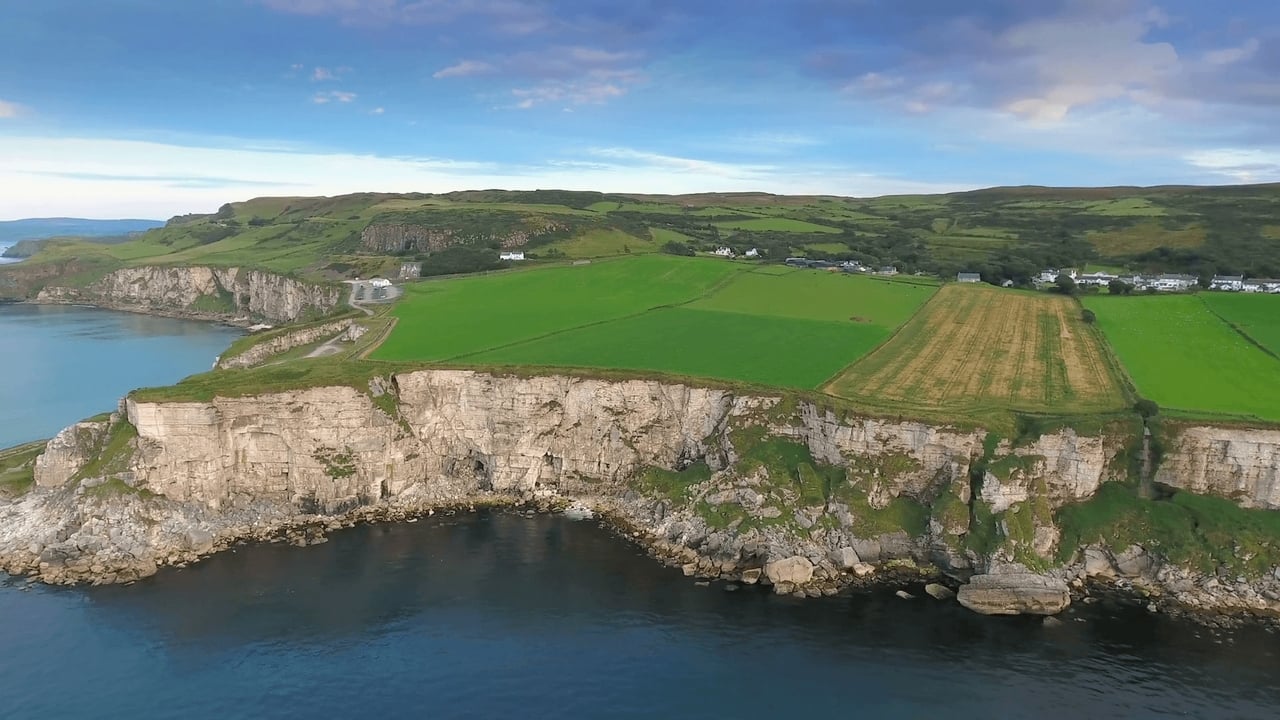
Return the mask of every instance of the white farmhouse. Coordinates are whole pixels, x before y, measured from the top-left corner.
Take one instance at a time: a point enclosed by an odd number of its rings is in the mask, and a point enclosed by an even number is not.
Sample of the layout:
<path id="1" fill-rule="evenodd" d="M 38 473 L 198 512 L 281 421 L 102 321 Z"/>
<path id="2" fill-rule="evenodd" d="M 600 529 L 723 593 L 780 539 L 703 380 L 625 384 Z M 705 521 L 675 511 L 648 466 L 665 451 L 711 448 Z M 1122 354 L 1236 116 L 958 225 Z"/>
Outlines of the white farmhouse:
<path id="1" fill-rule="evenodd" d="M 760 254 L 757 248 L 750 248 L 744 253 L 744 257 L 751 258 L 757 258 Z"/>
<path id="2" fill-rule="evenodd" d="M 376 277 L 369 280 L 369 285 L 375 288 L 385 288 L 392 285 L 391 281 L 384 278 Z"/>
<path id="3" fill-rule="evenodd" d="M 977 283 L 981 281 L 981 277 L 979 273 L 969 272 L 959 272 L 956 279 L 960 283 Z"/>
<path id="4" fill-rule="evenodd" d="M 525 253 L 522 251 L 513 251 L 511 252 L 500 252 L 500 260 L 505 261 L 525 261 Z"/>
<path id="5" fill-rule="evenodd" d="M 722 246 L 716 248 L 713 252 L 713 254 L 719 257 L 733 258 L 735 255 L 734 251 L 728 247 Z"/>
<path id="6" fill-rule="evenodd" d="M 1244 278 L 1241 276 L 1215 275 L 1210 282 L 1210 289 L 1214 290 L 1231 291 L 1242 291 Z"/>
<path id="7" fill-rule="evenodd" d="M 1102 272 L 1095 273 L 1085 273 L 1079 276 L 1076 280 L 1077 284 L 1082 285 L 1106 286 L 1112 281 L 1118 279 L 1118 275 Z"/>

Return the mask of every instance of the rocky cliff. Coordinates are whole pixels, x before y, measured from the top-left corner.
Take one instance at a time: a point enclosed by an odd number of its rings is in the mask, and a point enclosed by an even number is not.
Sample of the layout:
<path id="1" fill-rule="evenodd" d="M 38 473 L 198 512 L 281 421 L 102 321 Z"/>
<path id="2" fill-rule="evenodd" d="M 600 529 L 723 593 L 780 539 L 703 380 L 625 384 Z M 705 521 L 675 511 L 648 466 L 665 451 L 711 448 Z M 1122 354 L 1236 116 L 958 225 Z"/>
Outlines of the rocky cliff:
<path id="1" fill-rule="evenodd" d="M 329 313 L 341 302 L 341 288 L 307 283 L 265 271 L 235 268 L 143 266 L 117 270 L 83 288 L 48 286 L 39 292 L 34 301 L 44 303 L 84 303 L 114 309 L 155 314 L 244 322 L 259 320 L 288 322 Z"/>
<path id="2" fill-rule="evenodd" d="M 365 328 L 355 324 L 354 320 L 349 318 L 278 333 L 257 343 L 243 352 L 234 355 L 221 357 L 216 366 L 221 369 L 236 368 L 248 368 L 265 362 L 272 357 L 296 348 L 312 344 L 322 340 L 337 338 L 341 336 L 353 340 L 363 335 Z"/>
<path id="3" fill-rule="evenodd" d="M 1274 567 L 1255 567 L 1250 577 L 1220 584 L 1220 573 L 1183 567 L 1140 545 L 1120 545 L 1059 526 L 1059 511 L 1094 503 L 1107 483 L 1124 482 L 1128 437 L 1057 431 L 1016 445 L 981 432 L 861 417 L 806 402 L 649 381 L 614 381 L 558 376 L 521 378 L 438 369 L 375 378 L 367 388 L 329 387 L 200 402 L 125 402 L 112 421 L 77 424 L 51 442 L 35 467 L 36 490 L 0 509 L 0 563 L 51 582 L 128 580 L 248 537 L 258 537 L 302 521 L 332 525 L 350 518 L 477 502 L 574 502 L 606 514 L 689 574 L 771 584 L 778 592 L 825 594 L 878 575 L 907 570 L 967 582 L 961 602 L 979 612 L 1057 612 L 1088 579 L 1142 585 L 1148 592 L 1203 606 L 1280 611 L 1280 584 Z M 1166 468 L 1195 461 L 1202 447 L 1191 438 L 1166 453 Z M 1206 473 L 1206 491 L 1230 495 L 1236 481 Z M 1276 457 L 1262 451 L 1250 467 L 1276 469 Z M 1263 442 L 1263 431 L 1239 431 L 1241 442 Z"/>
<path id="4" fill-rule="evenodd" d="M 566 232 L 571 227 L 566 223 L 537 216 L 523 217 L 512 217 L 504 229 L 498 230 L 469 227 L 464 223 L 454 227 L 443 227 L 405 222 L 374 223 L 367 227 L 361 234 L 361 246 L 368 251 L 378 253 L 395 253 L 408 251 L 433 252 L 459 245 L 495 246 L 507 249 L 523 247 L 531 241 L 553 234 Z"/>

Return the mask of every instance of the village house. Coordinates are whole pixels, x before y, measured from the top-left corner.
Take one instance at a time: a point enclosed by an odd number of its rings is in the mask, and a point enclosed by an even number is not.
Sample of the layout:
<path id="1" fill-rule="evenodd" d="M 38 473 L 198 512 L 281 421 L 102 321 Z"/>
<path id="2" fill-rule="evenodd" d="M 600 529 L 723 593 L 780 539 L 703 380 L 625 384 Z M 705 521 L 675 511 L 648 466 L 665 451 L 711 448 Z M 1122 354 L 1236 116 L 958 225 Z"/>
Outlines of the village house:
<path id="1" fill-rule="evenodd" d="M 1198 283 L 1198 278 L 1192 275 L 1178 274 L 1163 274 L 1147 283 L 1144 287 L 1150 287 L 1162 292 L 1185 292 Z"/>
<path id="2" fill-rule="evenodd" d="M 1106 286 L 1111 282 L 1118 279 L 1118 276 L 1110 273 L 1102 272 L 1086 273 L 1080 275 L 1075 279 L 1078 285 Z"/>
<path id="3" fill-rule="evenodd" d="M 899 271 L 896 266 L 883 266 L 875 273 L 881 275 L 886 275 L 890 276 L 897 275 Z"/>
<path id="4" fill-rule="evenodd" d="M 957 274 L 956 280 L 960 283 L 977 283 L 981 281 L 981 276 L 979 273 L 969 272 L 961 272 Z"/>
<path id="5" fill-rule="evenodd" d="M 760 254 L 757 248 L 750 248 L 744 253 L 744 257 L 751 258 L 757 258 Z"/>
<path id="6" fill-rule="evenodd" d="M 500 252 L 500 260 L 505 261 L 525 261 L 525 253 L 521 251 L 512 251 L 510 252 Z"/>
<path id="7" fill-rule="evenodd" d="M 1265 293 L 1280 294 L 1280 279 L 1266 278 L 1251 278 L 1243 281 L 1242 286 L 1242 291 L 1253 293 Z"/>
<path id="8" fill-rule="evenodd" d="M 1212 279 L 1209 286 L 1211 290 L 1232 291 L 1241 291 L 1244 279 L 1243 276 L 1215 275 Z"/>
<path id="9" fill-rule="evenodd" d="M 735 257 L 734 251 L 728 247 L 722 246 L 715 249 L 712 254 L 719 257 L 731 258 Z"/>
<path id="10" fill-rule="evenodd" d="M 392 285 L 391 281 L 385 278 L 375 277 L 368 281 L 370 286 L 374 288 L 386 288 Z"/>

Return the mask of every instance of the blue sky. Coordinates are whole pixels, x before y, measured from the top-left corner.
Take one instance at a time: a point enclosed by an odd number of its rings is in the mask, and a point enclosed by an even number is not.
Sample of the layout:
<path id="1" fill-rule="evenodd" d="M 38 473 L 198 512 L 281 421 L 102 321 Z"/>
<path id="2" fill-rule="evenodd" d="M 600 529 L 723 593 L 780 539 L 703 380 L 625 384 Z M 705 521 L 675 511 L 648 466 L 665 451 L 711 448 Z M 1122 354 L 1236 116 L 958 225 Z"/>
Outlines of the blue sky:
<path id="1" fill-rule="evenodd" d="M 734 0 L 566 0 L 42 0 L 6 3 L 0 34 L 0 219 L 40 215 L 167 216 L 261 195 L 542 187 L 664 193 L 728 190 L 865 195 L 941 191 L 1010 184 L 1078 185 L 1263 182 L 1280 178 L 1280 3 L 1251 0 L 1216 3 L 1181 0 Z"/>

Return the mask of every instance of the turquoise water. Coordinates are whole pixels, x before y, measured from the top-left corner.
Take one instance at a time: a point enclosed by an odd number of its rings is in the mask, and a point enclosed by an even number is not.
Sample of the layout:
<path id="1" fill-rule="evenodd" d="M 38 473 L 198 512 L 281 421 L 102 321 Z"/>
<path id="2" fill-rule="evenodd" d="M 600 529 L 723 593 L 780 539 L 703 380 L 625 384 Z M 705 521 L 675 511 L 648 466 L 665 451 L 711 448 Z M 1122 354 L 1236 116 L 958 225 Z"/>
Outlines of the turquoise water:
<path id="1" fill-rule="evenodd" d="M 17 305 L 0 305 L 0 448 L 50 436 L 79 419 L 114 409 L 119 398 L 136 387 L 170 384 L 186 376 L 209 369 L 217 357 L 240 333 L 235 329 L 194 322 L 77 307 Z"/>
<path id="2" fill-rule="evenodd" d="M 985 618 L 923 596 L 909 601 L 885 594 L 803 600 L 773 596 L 761 588 L 701 587 L 591 523 L 505 514 L 481 515 L 358 528 L 336 533 L 323 546 L 246 546 L 184 570 L 168 570 L 133 586 L 80 589 L 0 587 L 0 700 L 5 718 L 399 718 L 1021 718 L 1079 720 L 1098 718 L 1275 718 L 1280 697 L 1277 637 L 1263 631 L 1216 633 L 1124 606 L 1076 607 L 1063 616 L 1063 626 L 1049 629 L 1033 618 Z"/>

